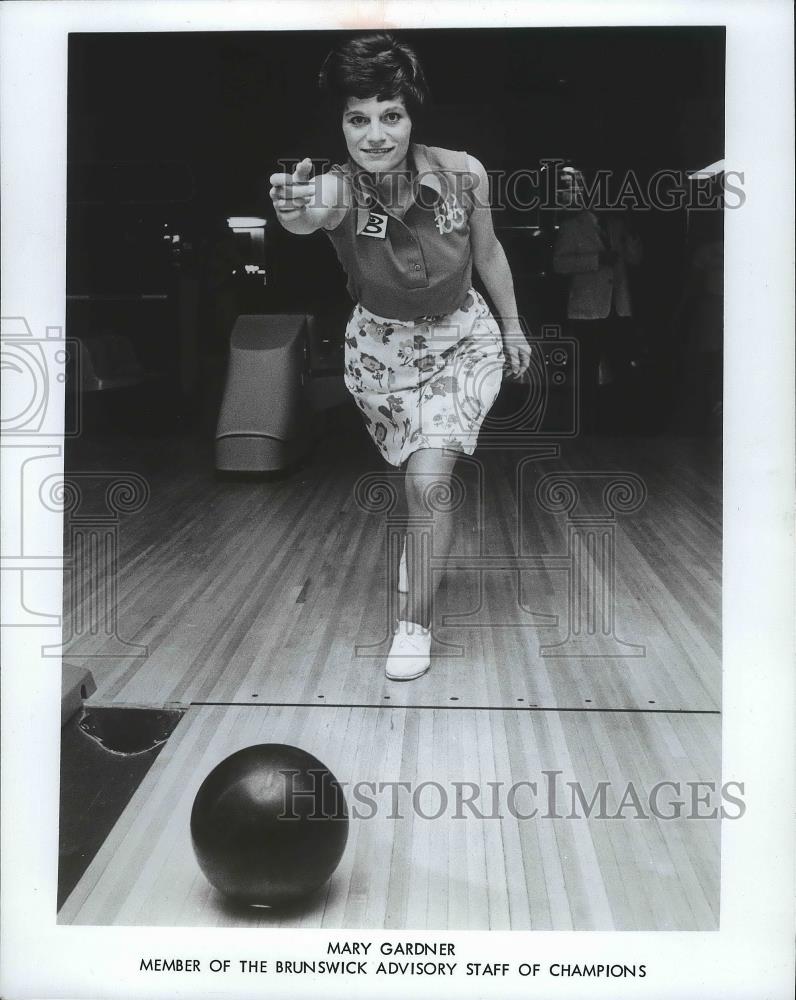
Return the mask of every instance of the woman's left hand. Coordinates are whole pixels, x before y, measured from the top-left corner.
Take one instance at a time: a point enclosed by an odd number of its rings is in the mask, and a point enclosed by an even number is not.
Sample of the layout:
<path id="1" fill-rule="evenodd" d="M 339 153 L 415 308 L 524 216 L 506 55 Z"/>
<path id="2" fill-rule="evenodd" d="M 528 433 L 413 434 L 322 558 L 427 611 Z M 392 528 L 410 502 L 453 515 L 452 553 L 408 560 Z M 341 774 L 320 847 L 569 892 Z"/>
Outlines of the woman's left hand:
<path id="1" fill-rule="evenodd" d="M 531 349 L 524 332 L 520 326 L 513 326 L 502 332 L 503 348 L 507 370 L 511 372 L 509 377 L 520 378 L 529 368 L 531 356 Z"/>

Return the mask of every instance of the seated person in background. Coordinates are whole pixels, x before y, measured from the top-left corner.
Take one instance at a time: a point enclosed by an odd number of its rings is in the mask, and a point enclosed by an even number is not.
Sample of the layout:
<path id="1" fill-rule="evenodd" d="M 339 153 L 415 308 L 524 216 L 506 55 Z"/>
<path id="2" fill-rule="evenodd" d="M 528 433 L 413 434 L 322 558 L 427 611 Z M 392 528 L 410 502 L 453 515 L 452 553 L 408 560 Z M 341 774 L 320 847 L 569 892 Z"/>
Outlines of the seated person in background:
<path id="1" fill-rule="evenodd" d="M 580 171 L 565 167 L 560 172 L 557 193 L 559 205 L 564 211 L 554 244 L 553 266 L 556 273 L 569 276 L 567 311 L 569 331 L 579 342 L 580 405 L 581 427 L 589 431 L 599 425 L 598 387 L 611 381 L 623 358 L 632 358 L 632 312 L 628 268 L 639 264 L 642 257 L 641 240 L 631 234 L 622 215 L 595 212 L 586 207 L 583 194 L 583 179 Z"/>

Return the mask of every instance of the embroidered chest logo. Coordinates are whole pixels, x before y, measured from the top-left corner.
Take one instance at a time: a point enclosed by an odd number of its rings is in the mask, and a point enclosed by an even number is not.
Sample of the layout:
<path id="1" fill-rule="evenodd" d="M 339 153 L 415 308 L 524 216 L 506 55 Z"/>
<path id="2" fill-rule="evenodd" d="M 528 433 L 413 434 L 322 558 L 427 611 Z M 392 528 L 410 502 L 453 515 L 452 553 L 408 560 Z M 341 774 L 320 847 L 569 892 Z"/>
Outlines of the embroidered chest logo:
<path id="1" fill-rule="evenodd" d="M 443 202 L 435 206 L 435 224 L 440 234 L 445 234 L 449 233 L 455 229 L 460 230 L 464 227 L 465 219 L 464 212 L 455 196 L 450 193 Z"/>
<path id="2" fill-rule="evenodd" d="M 361 231 L 361 234 L 382 239 L 386 238 L 387 219 L 387 215 L 370 211 L 367 222 Z"/>

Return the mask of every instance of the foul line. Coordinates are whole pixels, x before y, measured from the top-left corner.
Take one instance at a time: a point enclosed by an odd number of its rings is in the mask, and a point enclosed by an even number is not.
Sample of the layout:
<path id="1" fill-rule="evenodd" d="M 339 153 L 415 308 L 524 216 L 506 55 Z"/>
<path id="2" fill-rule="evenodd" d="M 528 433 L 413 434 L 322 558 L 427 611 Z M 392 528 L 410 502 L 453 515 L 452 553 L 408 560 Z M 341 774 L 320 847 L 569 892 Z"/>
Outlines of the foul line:
<path id="1" fill-rule="evenodd" d="M 377 709 L 391 708 L 413 710 L 454 710 L 583 713 L 596 712 L 652 714 L 714 715 L 721 715 L 721 710 L 692 709 L 642 708 L 558 707 L 523 705 L 500 706 L 463 704 L 459 705 L 441 704 L 426 704 L 422 705 L 402 704 L 387 705 L 383 703 L 334 703 L 319 699 L 315 702 L 268 702 L 256 700 L 246 701 L 191 701 L 188 707 L 260 707 L 264 708 L 293 707 Z M 384 701 L 392 700 L 386 697 Z"/>

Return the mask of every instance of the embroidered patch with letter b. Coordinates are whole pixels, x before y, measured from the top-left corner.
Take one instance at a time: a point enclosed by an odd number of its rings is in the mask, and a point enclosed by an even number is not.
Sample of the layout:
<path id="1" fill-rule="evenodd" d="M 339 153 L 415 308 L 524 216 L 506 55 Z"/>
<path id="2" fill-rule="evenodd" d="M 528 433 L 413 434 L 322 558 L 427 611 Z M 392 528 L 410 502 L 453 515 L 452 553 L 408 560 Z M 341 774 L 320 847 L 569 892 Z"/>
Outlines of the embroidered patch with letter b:
<path id="1" fill-rule="evenodd" d="M 383 239 L 386 237 L 387 219 L 387 215 L 370 211 L 367 222 L 361 231 L 361 235 L 365 235 Z"/>

